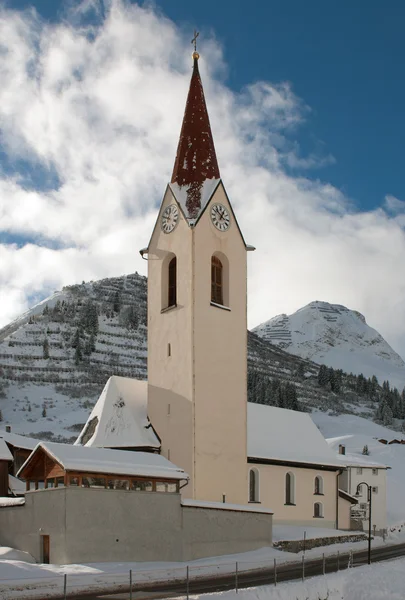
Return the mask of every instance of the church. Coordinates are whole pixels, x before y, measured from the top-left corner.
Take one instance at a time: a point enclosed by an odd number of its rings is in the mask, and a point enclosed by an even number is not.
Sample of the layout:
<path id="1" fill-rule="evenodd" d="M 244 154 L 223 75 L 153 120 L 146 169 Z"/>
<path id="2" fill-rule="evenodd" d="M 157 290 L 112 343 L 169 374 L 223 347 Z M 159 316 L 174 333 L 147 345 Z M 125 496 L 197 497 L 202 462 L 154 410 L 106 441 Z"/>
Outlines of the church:
<path id="1" fill-rule="evenodd" d="M 140 251 L 148 266 L 148 382 L 115 376 L 111 376 L 74 446 L 39 442 L 17 473 L 26 483 L 25 501 L 0 508 L 0 543 L 28 551 L 39 560 L 64 563 L 130 560 L 183 560 L 248 551 L 272 544 L 272 523 L 350 529 L 350 506 L 358 501 L 339 489 L 339 478 L 344 468 L 307 413 L 247 403 L 247 253 L 256 249 L 246 243 L 221 178 L 199 68 L 199 55 L 195 50 L 190 86 L 171 181 L 167 186 L 148 245 Z"/>
<path id="2" fill-rule="evenodd" d="M 350 529 L 350 507 L 356 500 L 339 491 L 338 476 L 343 468 L 308 414 L 247 403 L 247 253 L 256 249 L 245 241 L 221 177 L 199 70 L 199 54 L 194 51 L 192 74 L 171 181 L 167 186 L 148 246 L 140 251 L 148 263 L 148 384 L 115 376 L 109 381 L 77 442 L 88 446 L 138 448 L 151 447 L 188 473 L 190 482 L 182 490 L 182 497 L 191 500 L 262 506 L 274 511 L 274 522 Z M 126 404 L 112 419 L 111 412 L 119 399 Z M 146 428 L 140 436 L 139 425 L 142 420 Z M 152 442 L 145 434 L 154 435 Z"/>

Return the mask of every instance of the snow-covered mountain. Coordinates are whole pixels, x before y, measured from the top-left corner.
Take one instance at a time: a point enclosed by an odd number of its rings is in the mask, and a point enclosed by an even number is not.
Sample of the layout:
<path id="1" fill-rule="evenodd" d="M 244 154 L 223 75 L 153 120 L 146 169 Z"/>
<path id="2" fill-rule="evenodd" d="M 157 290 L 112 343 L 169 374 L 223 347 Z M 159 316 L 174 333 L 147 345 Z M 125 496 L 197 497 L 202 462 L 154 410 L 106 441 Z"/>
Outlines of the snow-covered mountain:
<path id="1" fill-rule="evenodd" d="M 387 380 L 401 390 L 405 385 L 405 363 L 376 330 L 367 325 L 365 317 L 357 311 L 351 310 L 342 305 L 330 304 L 326 302 L 314 301 L 290 315 L 282 314 L 256 327 L 253 331 L 264 340 L 285 350 L 290 353 L 349 373 L 360 374 L 370 377 L 375 374 L 380 382 Z"/>
<path id="2" fill-rule="evenodd" d="M 87 419 L 108 378 L 113 374 L 145 380 L 147 376 L 147 332 L 146 323 L 147 279 L 134 274 L 66 287 L 34 307 L 0 331 L 0 422 L 0 429 L 10 424 L 14 432 L 44 439 L 67 441 L 74 441 Z M 250 376 L 248 393 L 250 401 L 263 402 L 263 386 L 269 391 L 269 381 L 284 386 L 294 384 L 300 405 L 308 410 L 318 409 L 325 410 L 331 409 L 336 413 L 354 412 L 367 418 L 373 418 L 381 389 L 373 396 L 358 392 L 355 376 L 342 376 L 339 391 L 332 392 L 331 385 L 320 385 L 318 381 L 319 364 L 287 352 L 278 346 L 263 340 L 252 332 L 248 332 L 248 368 Z M 273 397 L 264 399 L 279 406 L 276 385 Z"/>

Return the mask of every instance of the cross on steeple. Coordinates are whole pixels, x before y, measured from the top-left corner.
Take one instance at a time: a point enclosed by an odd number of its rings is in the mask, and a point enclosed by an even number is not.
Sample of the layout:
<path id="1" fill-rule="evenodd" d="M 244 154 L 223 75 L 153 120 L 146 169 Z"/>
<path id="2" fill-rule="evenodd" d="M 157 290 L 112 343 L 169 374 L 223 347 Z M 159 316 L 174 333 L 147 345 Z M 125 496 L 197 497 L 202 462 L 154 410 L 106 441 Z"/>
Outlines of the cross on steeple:
<path id="1" fill-rule="evenodd" d="M 199 35 L 199 32 L 195 30 L 194 31 L 194 36 L 192 40 L 191 39 L 191 44 L 194 44 L 194 52 L 196 52 L 197 39 Z"/>

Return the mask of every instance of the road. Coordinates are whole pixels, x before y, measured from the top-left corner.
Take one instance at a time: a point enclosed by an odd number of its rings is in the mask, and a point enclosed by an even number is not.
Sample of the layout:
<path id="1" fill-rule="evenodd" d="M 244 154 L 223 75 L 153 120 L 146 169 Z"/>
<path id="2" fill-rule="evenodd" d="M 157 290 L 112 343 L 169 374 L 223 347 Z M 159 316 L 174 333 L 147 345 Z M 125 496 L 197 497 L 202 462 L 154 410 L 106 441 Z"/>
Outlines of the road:
<path id="1" fill-rule="evenodd" d="M 173 596 L 185 596 L 187 592 L 187 584 L 185 579 L 181 581 L 143 584 L 141 586 L 134 584 L 132 596 L 133 600 L 148 600 L 158 598 L 165 598 Z M 189 594 L 196 594 L 217 592 L 235 589 L 236 583 L 236 574 L 192 578 L 189 583 Z M 325 567 L 325 574 L 348 568 L 351 555 L 347 552 L 343 554 L 325 557 L 325 566 L 323 559 L 306 560 L 304 569 L 305 578 L 323 574 Z M 238 574 L 238 588 L 244 588 L 270 584 L 274 584 L 274 568 L 269 568 L 262 569 Z M 93 592 L 70 595 L 67 597 L 75 600 L 130 600 L 129 587 L 117 593 L 107 592 L 94 594 Z M 372 562 L 388 560 L 405 555 L 405 543 L 372 549 Z M 277 582 L 297 580 L 302 578 L 302 562 L 277 565 Z M 367 564 L 367 550 L 363 550 L 352 553 L 352 566 L 356 567 Z"/>

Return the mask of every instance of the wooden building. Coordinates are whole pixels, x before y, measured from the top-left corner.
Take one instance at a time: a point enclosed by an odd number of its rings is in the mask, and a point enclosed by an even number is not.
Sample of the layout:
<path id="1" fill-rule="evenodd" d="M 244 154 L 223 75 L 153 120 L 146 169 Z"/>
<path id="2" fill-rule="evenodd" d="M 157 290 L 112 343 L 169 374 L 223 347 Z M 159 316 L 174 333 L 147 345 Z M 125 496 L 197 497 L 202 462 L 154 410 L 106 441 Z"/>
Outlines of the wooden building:
<path id="1" fill-rule="evenodd" d="M 177 467 L 162 456 L 154 453 L 127 451 L 90 447 L 86 447 L 46 442 L 39 444 L 19 471 L 18 476 L 26 481 L 26 491 L 71 486 L 77 487 L 119 490 L 178 493 L 182 486 L 187 484 L 188 476 L 183 470 Z"/>
<path id="2" fill-rule="evenodd" d="M 20 468 L 27 459 L 38 444 L 38 440 L 17 434 L 11 432 L 10 427 L 7 427 L 8 430 L 4 431 L 0 431 L 0 440 L 3 440 L 6 444 L 12 455 L 12 461 L 9 466 L 9 474 L 15 476 Z"/>

